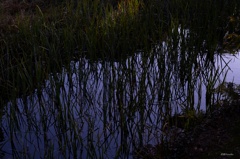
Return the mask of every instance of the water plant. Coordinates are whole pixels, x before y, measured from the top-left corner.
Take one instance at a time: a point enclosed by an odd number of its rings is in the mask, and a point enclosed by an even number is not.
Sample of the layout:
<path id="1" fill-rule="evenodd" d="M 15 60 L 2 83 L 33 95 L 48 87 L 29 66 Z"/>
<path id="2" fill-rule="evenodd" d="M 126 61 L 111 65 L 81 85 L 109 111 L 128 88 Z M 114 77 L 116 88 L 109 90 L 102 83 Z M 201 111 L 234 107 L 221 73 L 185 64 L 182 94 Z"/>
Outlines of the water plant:
<path id="1" fill-rule="evenodd" d="M 39 156 L 49 158 L 56 155 L 66 158 L 128 158 L 131 152 L 148 144 L 156 144 L 165 143 L 165 139 L 170 137 L 163 133 L 164 122 L 175 113 L 183 113 L 187 120 L 183 127 L 188 127 L 192 121 L 196 120 L 195 116 L 200 112 L 203 102 L 206 111 L 211 113 L 215 97 L 215 88 L 226 66 L 216 67 L 214 63 L 218 44 L 224 38 L 227 17 L 233 14 L 233 8 L 239 7 L 239 1 L 222 1 L 217 3 L 212 0 L 197 1 L 189 0 L 182 1 L 178 0 L 158 0 L 149 2 L 142 0 L 116 1 L 106 0 L 102 1 L 96 0 L 67 1 L 55 0 L 56 1 L 11 2 L 3 1 L 0 12 L 1 30 L 0 49 L 0 80 L 1 98 L 4 111 L 1 126 L 4 132 L 5 141 L 2 142 L 3 154 L 9 157 L 33 157 Z M 206 87 L 206 96 L 202 95 Z M 20 140 L 25 142 L 19 144 Z"/>

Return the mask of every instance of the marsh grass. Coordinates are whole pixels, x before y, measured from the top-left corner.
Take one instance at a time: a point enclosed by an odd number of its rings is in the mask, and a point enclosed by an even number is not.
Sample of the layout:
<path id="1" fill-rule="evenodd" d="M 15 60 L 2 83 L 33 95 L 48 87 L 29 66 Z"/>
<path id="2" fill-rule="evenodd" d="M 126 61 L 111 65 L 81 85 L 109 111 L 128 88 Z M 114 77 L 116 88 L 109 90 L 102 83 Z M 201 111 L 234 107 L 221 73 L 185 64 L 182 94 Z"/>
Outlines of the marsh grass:
<path id="1" fill-rule="evenodd" d="M 240 1 L 222 1 L 218 3 L 210 0 L 199 1 L 187 0 L 156 1 L 146 2 L 141 0 L 117 1 L 81 0 L 83 1 L 52 1 L 48 3 L 9 3 L 3 0 L 1 8 L 1 17 L 0 44 L 1 48 L 0 59 L 1 76 L 0 81 L 1 97 L 5 103 L 10 100 L 4 109 L 3 128 L 7 139 L 3 147 L 9 148 L 13 152 L 6 151 L 15 157 L 34 157 L 39 155 L 47 158 L 56 155 L 66 158 L 128 158 L 131 152 L 149 143 L 154 144 L 169 142 L 168 146 L 178 134 L 173 132 L 168 134 L 164 127 L 174 113 L 181 113 L 186 117 L 185 128 L 190 127 L 192 121 L 201 111 L 201 107 L 204 99 L 207 112 L 213 110 L 212 106 L 215 101 L 214 90 L 227 65 L 218 68 L 214 65 L 216 49 L 225 33 L 226 17 L 232 14 L 234 8 L 238 7 Z M 26 141 L 20 148 L 15 138 Z M 206 98 L 202 95 L 206 86 Z M 35 145 L 29 148 L 28 144 Z"/>

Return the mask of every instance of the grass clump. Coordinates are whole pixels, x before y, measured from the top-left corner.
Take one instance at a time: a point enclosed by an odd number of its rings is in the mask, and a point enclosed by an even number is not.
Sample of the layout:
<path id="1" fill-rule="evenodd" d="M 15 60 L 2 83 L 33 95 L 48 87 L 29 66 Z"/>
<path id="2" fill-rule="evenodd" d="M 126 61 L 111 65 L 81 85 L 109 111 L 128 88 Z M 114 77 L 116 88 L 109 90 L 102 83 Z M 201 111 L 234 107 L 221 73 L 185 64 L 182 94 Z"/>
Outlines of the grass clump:
<path id="1" fill-rule="evenodd" d="M 33 81 L 29 82 L 24 80 L 38 79 L 43 80 L 45 77 L 39 74 L 45 74 L 45 71 L 51 71 L 47 73 L 61 70 L 62 66 L 68 63 L 73 59 L 77 59 L 82 56 L 87 56 L 92 59 L 104 58 L 110 60 L 116 60 L 122 57 L 126 57 L 126 55 L 137 50 L 137 46 L 147 43 L 144 35 L 140 36 L 139 32 L 145 31 L 140 26 L 141 22 L 140 17 L 140 11 L 144 4 L 140 0 L 124 1 L 120 1 L 114 5 L 109 2 L 102 2 L 97 0 L 90 3 L 89 1 L 73 2 L 62 2 L 55 6 L 51 3 L 47 4 L 39 2 L 33 2 L 29 3 L 21 2 L 13 2 L 3 1 L 1 7 L 1 16 L 0 21 L 2 21 L 0 28 L 1 37 L 1 54 L 3 62 L 2 65 L 2 86 L 9 82 L 13 87 L 17 87 L 21 86 L 13 82 L 13 79 L 19 79 L 20 83 L 33 83 Z M 17 67 L 23 69 L 31 79 L 23 78 L 24 75 L 17 70 Z M 39 68 L 46 68 L 40 72 Z M 9 95 L 13 90 L 10 89 Z M 24 90 L 28 88 L 20 88 Z M 17 95 L 18 90 L 15 90 Z"/>

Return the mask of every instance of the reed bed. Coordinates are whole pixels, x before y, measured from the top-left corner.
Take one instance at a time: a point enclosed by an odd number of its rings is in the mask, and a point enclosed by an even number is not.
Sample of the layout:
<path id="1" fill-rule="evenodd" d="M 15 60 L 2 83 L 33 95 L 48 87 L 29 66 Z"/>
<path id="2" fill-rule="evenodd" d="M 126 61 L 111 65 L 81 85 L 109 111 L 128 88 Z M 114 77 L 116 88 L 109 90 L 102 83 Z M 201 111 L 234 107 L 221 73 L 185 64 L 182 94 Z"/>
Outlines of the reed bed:
<path id="1" fill-rule="evenodd" d="M 92 1 L 91 3 L 84 0 L 80 2 L 74 1 L 67 2 L 63 1 L 54 1 L 50 3 L 34 1 L 30 3 L 20 2 L 14 2 L 2 1 L 2 10 L 1 43 L 2 69 L 3 85 L 10 89 L 5 97 L 14 94 L 25 93 L 16 88 L 20 85 L 13 81 L 15 75 L 20 77 L 20 81 L 27 84 L 32 82 L 25 81 L 23 73 L 16 73 L 16 67 L 24 69 L 23 63 L 29 66 L 26 73 L 35 78 L 42 80 L 45 78 L 45 69 L 40 73 L 38 68 L 46 68 L 50 73 L 53 69 L 60 70 L 64 63 L 69 63 L 72 59 L 81 56 L 87 56 L 93 59 L 113 59 L 118 60 L 138 50 L 142 50 L 147 53 L 151 46 L 156 43 L 165 39 L 167 35 L 172 34 L 172 29 L 176 28 L 180 25 L 184 28 L 189 28 L 193 34 L 187 45 L 200 46 L 196 48 L 201 48 L 203 41 L 205 41 L 208 57 L 212 59 L 217 45 L 224 32 L 222 28 L 226 26 L 226 17 L 232 14 L 233 10 L 237 6 L 235 1 L 225 1 L 217 5 L 212 1 L 207 0 L 203 2 L 196 3 L 190 0 L 186 1 L 153 1 L 147 3 L 141 0 L 121 1 Z M 29 88 L 21 88 L 21 90 L 26 90 Z M 206 34 L 200 34 L 205 30 Z M 10 75 L 12 71 L 14 75 Z"/>
<path id="2" fill-rule="evenodd" d="M 215 101 L 214 89 L 218 83 L 219 77 L 223 75 L 227 67 L 227 63 L 221 67 L 216 67 L 215 62 L 216 51 L 226 31 L 227 17 L 237 12 L 239 5 L 239 1 L 220 1 L 206 0 L 197 2 L 192 0 L 158 0 L 147 2 L 143 0 L 115 1 L 108 0 L 102 1 L 95 0 L 67 1 L 56 1 L 33 1 L 28 3 L 24 1 L 14 2 L 1 1 L 1 13 L 0 40 L 1 51 L 0 56 L 0 87 L 1 91 L 2 119 L 1 126 L 4 138 L 1 143 L 2 157 L 25 158 L 52 158 L 56 156 L 67 158 L 131 158 L 133 150 L 139 158 L 143 154 L 138 149 L 148 144 L 153 144 L 167 143 L 168 149 L 178 134 L 170 131 L 167 125 L 173 114 L 183 113 L 188 121 L 184 123 L 184 128 L 190 128 L 195 117 L 201 113 L 202 109 L 211 112 Z M 164 154 L 154 154 L 157 159 Z"/>

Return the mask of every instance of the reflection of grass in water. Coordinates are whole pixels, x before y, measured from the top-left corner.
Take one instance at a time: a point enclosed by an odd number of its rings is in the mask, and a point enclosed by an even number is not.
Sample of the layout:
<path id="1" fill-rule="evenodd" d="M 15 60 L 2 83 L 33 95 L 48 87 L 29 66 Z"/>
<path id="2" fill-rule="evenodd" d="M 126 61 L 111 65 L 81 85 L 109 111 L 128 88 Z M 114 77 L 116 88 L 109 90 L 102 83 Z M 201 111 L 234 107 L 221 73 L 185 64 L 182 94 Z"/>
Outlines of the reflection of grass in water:
<path id="1" fill-rule="evenodd" d="M 45 96 L 41 95 L 41 90 L 38 98 L 40 105 L 40 112 L 41 117 L 40 126 L 44 132 L 50 129 L 48 118 L 53 119 L 58 134 L 57 138 L 62 151 L 69 148 L 74 148 L 80 141 L 85 140 L 81 133 L 86 130 L 88 134 L 88 146 L 83 148 L 89 151 L 89 156 L 95 157 L 98 149 L 102 149 L 101 136 L 97 142 L 94 136 L 106 133 L 106 140 L 114 141 L 113 135 L 108 133 L 109 126 L 113 124 L 115 126 L 114 131 L 118 131 L 122 139 L 121 144 L 118 148 L 119 155 L 130 149 L 129 142 L 133 142 L 136 146 L 147 142 L 151 139 L 146 139 L 145 132 L 148 131 L 157 134 L 152 128 L 152 123 L 160 129 L 158 125 L 165 114 L 171 114 L 171 109 L 174 105 L 171 104 L 171 100 L 175 100 L 175 96 L 171 95 L 171 87 L 169 82 L 166 78 L 172 80 L 176 85 L 172 86 L 174 91 L 182 88 L 177 85 L 177 70 L 173 77 L 168 75 L 173 74 L 172 69 L 161 66 L 168 64 L 171 66 L 177 63 L 169 58 L 167 54 L 163 55 L 156 51 L 158 59 L 151 62 L 150 59 L 156 59 L 143 56 L 139 62 L 135 59 L 130 60 L 125 63 L 119 63 L 119 68 L 112 63 L 106 64 L 102 62 L 102 68 L 100 69 L 104 76 L 97 74 L 98 69 L 94 71 L 96 65 L 90 62 L 86 68 L 79 67 L 78 69 L 74 69 L 77 73 L 78 77 L 76 77 L 79 83 L 74 83 L 71 78 L 75 72 L 66 71 L 62 76 L 55 75 L 51 76 L 51 86 Z M 68 88 L 63 88 L 66 75 L 70 80 L 67 86 L 71 86 L 70 89 L 75 88 L 79 91 L 77 95 L 69 90 L 70 94 L 68 94 Z M 78 122 L 86 124 L 82 124 L 83 130 L 79 129 L 73 116 L 76 109 L 82 119 Z M 94 92 L 96 89 L 94 84 L 101 80 L 105 83 L 100 95 Z M 134 82 L 127 78 L 135 72 L 135 80 Z M 99 131 L 99 120 L 105 128 L 103 131 Z M 33 102 L 29 107 L 35 107 L 35 109 L 39 109 Z M 87 85 L 87 81 L 92 79 L 94 83 Z M 69 133 L 73 135 L 76 141 L 74 143 Z M 96 117 L 100 114 L 101 119 L 96 121 Z M 48 144 L 48 134 L 44 139 Z M 105 99 L 100 98 L 101 94 L 105 96 Z M 104 105 L 101 104 L 101 100 L 104 100 Z M 104 145 L 109 147 L 107 141 Z M 99 108 L 95 105 L 99 102 Z M 36 120 L 34 117 L 30 120 Z M 117 127 L 120 130 L 115 130 Z M 134 88 L 133 90 L 127 88 Z M 108 76 L 112 74 L 114 76 Z M 72 95 L 74 98 L 70 98 Z M 36 131 L 34 129 L 30 131 Z"/>
<path id="2" fill-rule="evenodd" d="M 146 139 L 146 130 L 160 141 L 159 133 L 162 120 L 171 115 L 176 105 L 180 105 L 190 112 L 194 109 L 196 89 L 200 98 L 202 83 L 207 85 L 210 106 L 215 83 L 222 71 L 215 69 L 211 62 L 216 47 L 215 34 L 216 25 L 220 25 L 217 12 L 223 12 L 218 5 L 214 7 L 212 2 L 206 7 L 205 2 L 186 1 L 182 2 L 172 1 L 168 3 L 152 2 L 145 4 L 141 1 L 134 0 L 130 1 L 122 1 L 116 8 L 110 4 L 104 4 L 96 0 L 91 3 L 85 0 L 75 6 L 68 2 L 65 6 L 59 5 L 50 9 L 37 7 L 33 16 L 25 15 L 16 15 L 15 22 L 3 30 L 4 38 L 1 42 L 1 66 L 5 81 L 14 89 L 7 87 L 8 91 L 13 97 L 17 97 L 19 92 L 27 92 L 38 87 L 39 108 L 34 102 L 28 106 L 38 108 L 40 113 L 39 129 L 31 127 L 28 132 L 35 131 L 37 137 L 41 138 L 39 131 L 43 133 L 43 140 L 47 150 L 45 155 L 52 155 L 54 148 L 46 132 L 50 129 L 49 117 L 52 116 L 54 127 L 57 134 L 57 141 L 63 156 L 68 156 L 71 150 L 74 157 L 80 155 L 79 149 L 86 150 L 89 157 L 94 158 L 99 154 L 104 156 L 111 145 L 108 140 L 120 145 L 116 148 L 117 157 L 125 153 L 129 155 L 131 141 L 135 148 L 149 142 L 152 136 Z M 92 63 L 86 68 L 82 66 L 76 69 L 80 86 L 76 87 L 71 79 L 74 75 L 68 65 L 73 56 L 76 60 L 85 55 L 93 61 L 105 59 L 111 61 L 109 65 L 102 63 L 101 71 L 106 71 L 103 80 L 105 81 L 104 88 L 98 95 L 93 84 L 101 80 L 96 64 Z M 11 125 L 15 128 L 10 130 L 11 139 L 13 143 L 13 135 L 21 128 L 19 117 L 23 114 L 11 108 Z M 51 87 L 47 92 L 49 96 L 43 97 L 41 90 L 41 85 L 37 82 L 45 80 L 47 75 L 50 79 Z M 138 48 L 143 52 L 141 61 L 139 65 L 136 59 L 125 61 L 128 54 L 134 53 Z M 54 72 L 61 72 L 63 65 L 68 71 L 64 75 L 68 76 L 70 89 L 63 87 L 66 77 L 58 77 Z M 94 99 L 104 95 L 103 103 L 96 101 L 101 106 L 96 109 Z M 97 127 L 99 123 L 103 124 L 104 130 L 100 131 Z M 120 68 L 115 68 L 114 60 L 119 61 Z M 78 88 L 79 94 L 75 95 L 71 89 Z M 79 119 L 74 119 L 74 109 L 78 113 Z M 36 121 L 35 117 L 27 116 L 31 122 Z M 94 80 L 92 85 L 86 86 L 88 80 Z M 187 27 L 191 32 L 186 36 L 184 32 Z M 111 133 L 116 134 L 121 140 L 115 139 Z M 158 125 L 156 132 L 152 129 L 154 124 Z M 81 134 L 86 130 L 87 134 L 86 139 Z M 96 119 L 97 114 L 101 114 L 99 120 Z M 76 101 L 71 101 L 71 97 L 76 98 Z M 83 141 L 87 141 L 87 145 L 83 145 Z M 166 47 L 160 42 L 165 41 Z M 112 124 L 115 129 L 110 131 Z M 106 141 L 101 141 L 103 136 Z M 28 111 L 27 107 L 23 110 Z M 209 24 L 210 20 L 213 26 Z"/>

